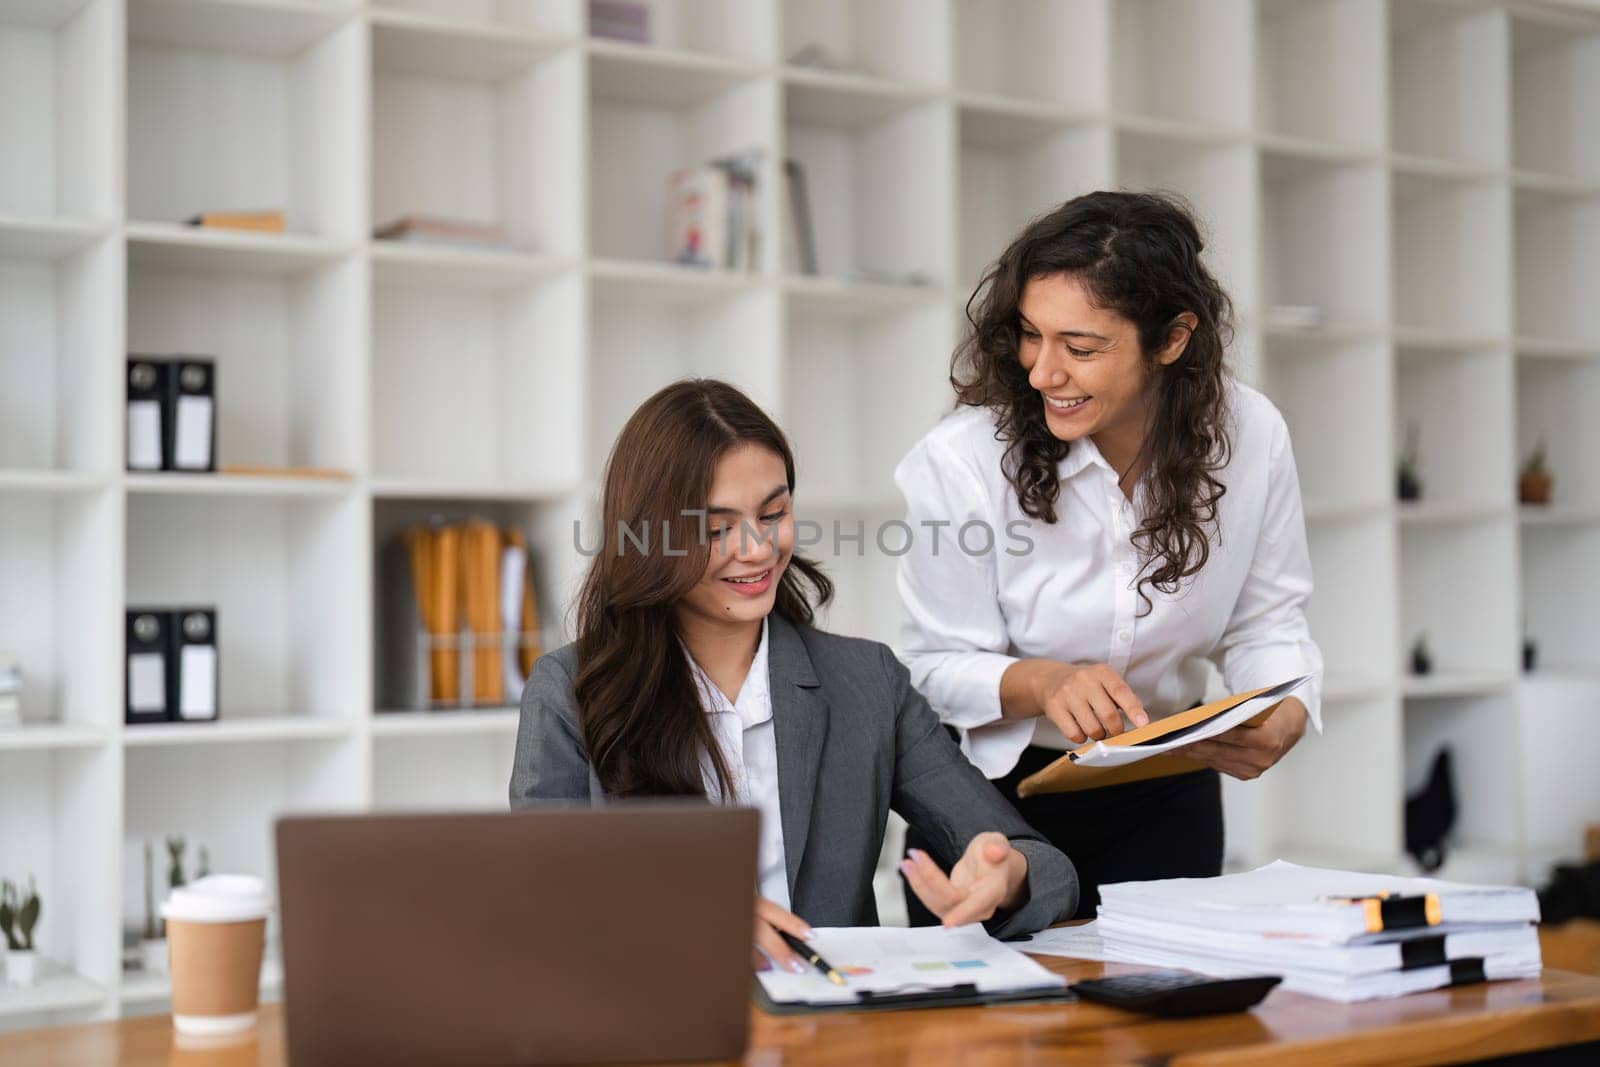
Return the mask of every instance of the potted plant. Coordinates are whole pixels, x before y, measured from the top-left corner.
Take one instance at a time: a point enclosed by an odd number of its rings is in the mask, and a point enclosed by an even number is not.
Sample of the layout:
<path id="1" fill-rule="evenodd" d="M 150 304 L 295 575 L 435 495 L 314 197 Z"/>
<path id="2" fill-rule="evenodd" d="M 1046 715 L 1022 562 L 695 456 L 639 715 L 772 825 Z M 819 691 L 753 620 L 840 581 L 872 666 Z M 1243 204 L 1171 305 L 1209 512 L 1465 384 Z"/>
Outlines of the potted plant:
<path id="1" fill-rule="evenodd" d="M 34 985 L 37 979 L 37 954 L 32 936 L 43 908 L 33 880 L 30 875 L 27 893 L 19 893 L 17 886 L 8 880 L 0 883 L 0 930 L 7 941 L 6 976 L 9 983 L 24 987 Z"/>
<path id="2" fill-rule="evenodd" d="M 1547 448 L 1545 443 L 1541 440 L 1521 470 L 1518 486 L 1519 499 L 1522 504 L 1544 506 L 1550 503 L 1553 485 L 1553 478 L 1547 467 Z"/>
<path id="3" fill-rule="evenodd" d="M 1432 673 L 1433 663 L 1431 653 L 1428 646 L 1426 635 L 1422 634 L 1418 636 L 1411 650 L 1411 670 L 1414 675 L 1422 676 Z"/>
<path id="4" fill-rule="evenodd" d="M 1416 502 L 1422 498 L 1423 490 L 1419 467 L 1418 431 L 1413 423 L 1407 427 L 1406 443 L 1397 467 L 1397 496 L 1401 502 Z"/>
<path id="5" fill-rule="evenodd" d="M 166 973 L 168 963 L 167 944 L 157 917 L 154 884 L 155 879 L 153 844 L 147 839 L 143 844 L 145 915 L 143 935 L 140 944 L 140 958 L 143 969 L 148 975 Z"/>

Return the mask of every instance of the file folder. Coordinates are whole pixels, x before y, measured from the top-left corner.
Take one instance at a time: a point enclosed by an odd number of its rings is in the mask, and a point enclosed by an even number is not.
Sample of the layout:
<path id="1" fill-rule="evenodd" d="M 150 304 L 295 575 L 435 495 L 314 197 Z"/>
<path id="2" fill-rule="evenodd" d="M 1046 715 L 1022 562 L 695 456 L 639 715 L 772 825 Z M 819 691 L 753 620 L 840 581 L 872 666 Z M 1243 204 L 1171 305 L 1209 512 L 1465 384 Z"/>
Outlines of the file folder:
<path id="1" fill-rule="evenodd" d="M 135 355 L 127 359 L 126 390 L 126 469 L 132 471 L 159 471 L 170 467 L 170 453 L 167 447 L 167 428 L 170 417 L 169 381 L 171 368 L 167 360 Z"/>
<path id="2" fill-rule="evenodd" d="M 214 609 L 195 608 L 172 611 L 170 627 L 172 632 L 174 675 L 170 699 L 175 710 L 174 718 L 183 721 L 214 721 L 219 716 L 218 683 L 218 660 L 216 634 L 217 614 Z"/>
<path id="3" fill-rule="evenodd" d="M 172 364 L 169 380 L 169 393 L 171 400 L 167 450 L 171 457 L 171 469 L 182 471 L 212 471 L 216 470 L 215 439 L 216 372 L 214 360 L 197 357 L 181 357 Z"/>
<path id="4" fill-rule="evenodd" d="M 125 614 L 125 723 L 140 724 L 169 721 L 171 708 L 169 680 L 171 673 L 170 615 L 164 610 L 129 609 Z"/>

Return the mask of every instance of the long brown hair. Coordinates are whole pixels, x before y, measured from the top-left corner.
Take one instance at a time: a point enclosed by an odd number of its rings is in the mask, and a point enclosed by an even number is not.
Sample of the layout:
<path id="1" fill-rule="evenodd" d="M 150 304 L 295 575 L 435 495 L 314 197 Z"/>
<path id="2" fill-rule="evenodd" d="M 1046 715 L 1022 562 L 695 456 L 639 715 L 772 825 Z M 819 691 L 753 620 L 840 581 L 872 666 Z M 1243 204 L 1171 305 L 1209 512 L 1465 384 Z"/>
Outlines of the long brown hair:
<path id="1" fill-rule="evenodd" d="M 1232 302 L 1202 260 L 1203 238 L 1189 207 L 1170 194 L 1100 191 L 1075 198 L 1030 223 L 988 270 L 966 306 L 972 330 L 952 356 L 951 381 L 960 404 L 990 408 L 996 416 L 999 439 L 1008 443 L 1003 468 L 1025 514 L 1053 525 L 1057 518 L 1059 464 L 1071 446 L 1049 432 L 1042 401 L 1019 360 L 1019 303 L 1028 281 L 1063 273 L 1081 282 L 1096 305 L 1117 312 L 1134 324 L 1155 385 L 1151 419 L 1142 447 L 1147 487 L 1143 513 L 1133 539 L 1146 565 L 1138 586 L 1147 610 L 1150 604 L 1146 585 L 1170 594 L 1205 565 L 1217 527 L 1217 506 L 1226 489 L 1216 475 L 1229 461 L 1225 352 L 1232 338 Z M 1154 359 L 1184 311 L 1198 319 L 1180 359 L 1165 367 Z"/>
<path id="2" fill-rule="evenodd" d="M 782 457 L 791 493 L 795 486 L 795 463 L 788 441 L 774 422 L 740 390 L 718 380 L 690 379 L 667 386 L 645 401 L 628 420 L 612 448 L 603 479 L 601 541 L 577 600 L 578 672 L 573 685 L 583 743 L 604 792 L 614 796 L 706 795 L 701 758 L 708 753 L 723 795 L 732 795 L 732 779 L 709 724 L 680 641 L 676 606 L 705 574 L 712 550 L 703 521 L 717 460 L 735 445 L 755 442 Z M 794 554 L 778 584 L 774 611 L 795 625 L 810 625 L 814 607 L 830 600 L 833 586 L 815 563 Z"/>

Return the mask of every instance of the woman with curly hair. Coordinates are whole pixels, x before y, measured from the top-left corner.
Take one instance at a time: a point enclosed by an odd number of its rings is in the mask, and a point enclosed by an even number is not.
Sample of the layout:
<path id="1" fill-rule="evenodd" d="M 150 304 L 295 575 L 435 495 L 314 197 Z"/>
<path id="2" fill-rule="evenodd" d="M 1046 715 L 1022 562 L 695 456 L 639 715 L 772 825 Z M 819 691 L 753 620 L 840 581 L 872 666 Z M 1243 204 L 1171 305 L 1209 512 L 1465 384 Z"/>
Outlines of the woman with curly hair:
<path id="1" fill-rule="evenodd" d="M 1036 829 L 1071 858 L 1080 875 L 1079 917 L 1095 914 L 1100 884 L 1123 880 L 1218 875 L 1224 852 L 1219 772 L 1250 780 L 1274 765 L 1319 718 L 1321 660 L 1304 615 L 1312 580 L 1296 471 L 1285 422 L 1265 396 L 1231 378 L 1224 361 L 1231 334 L 1231 301 L 1202 260 L 1203 240 L 1189 209 L 1174 196 L 1098 191 L 1072 200 L 1030 223 L 989 269 L 967 308 L 973 331 L 954 354 L 951 377 L 958 408 L 920 441 L 895 470 L 916 538 L 900 564 L 899 587 L 905 613 L 900 650 L 914 680 L 978 766 Z M 1194 705 L 1204 697 L 1210 660 L 1230 692 L 1262 687 L 1302 675 L 1318 676 L 1257 728 L 1243 727 L 1188 748 L 1195 772 L 1084 791 L 1017 799 L 1016 785 L 1070 748 Z M 926 916 L 909 895 L 914 920 Z"/>

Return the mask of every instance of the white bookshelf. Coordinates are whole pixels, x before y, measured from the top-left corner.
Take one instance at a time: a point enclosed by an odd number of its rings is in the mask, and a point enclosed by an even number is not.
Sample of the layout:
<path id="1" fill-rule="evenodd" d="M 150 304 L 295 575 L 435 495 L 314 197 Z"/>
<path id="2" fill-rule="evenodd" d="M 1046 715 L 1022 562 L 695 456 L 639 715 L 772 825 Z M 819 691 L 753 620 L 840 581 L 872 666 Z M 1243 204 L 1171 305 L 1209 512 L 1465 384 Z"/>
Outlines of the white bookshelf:
<path id="1" fill-rule="evenodd" d="M 209 847 L 213 865 L 271 873 L 270 818 L 283 811 L 503 806 L 516 708 L 425 715 L 384 712 L 376 553 L 407 523 L 479 514 L 529 533 L 547 645 L 560 643 L 581 558 L 572 541 L 617 428 L 642 397 L 685 373 L 728 377 L 776 414 L 798 446 L 801 516 L 821 525 L 820 554 L 841 586 L 828 625 L 892 641 L 897 615 L 893 568 L 871 531 L 902 513 L 889 473 L 948 402 L 947 363 L 973 283 L 1020 225 L 1067 197 L 1099 187 L 1171 187 L 1193 200 L 1211 233 L 1210 257 L 1241 311 L 1234 366 L 1278 402 L 1293 430 L 1318 581 L 1311 622 L 1327 657 L 1326 730 L 1259 783 L 1227 785 L 1230 864 L 1292 858 L 1376 869 L 1403 868 L 1401 804 L 1442 742 L 1454 746 L 1462 795 L 1461 845 L 1445 874 L 1538 880 L 1595 802 L 1576 754 L 1594 751 L 1600 684 L 1600 430 L 1600 332 L 1586 315 L 1600 245 L 1600 13 L 1593 4 L 1415 0 L 653 0 L 653 45 L 590 39 L 582 0 L 9 0 L 0 13 L 0 646 L 22 658 L 27 727 L 0 735 L 0 873 L 37 876 L 47 905 L 40 941 L 53 965 L 35 991 L 0 990 L 0 1028 L 162 1009 L 164 984 L 121 968 L 121 932 L 141 918 L 139 841 L 178 832 Z M 123 362 L 126 352 L 207 352 L 219 360 L 221 462 L 334 469 L 342 478 L 123 474 Z M 122 607 L 186 602 L 219 605 L 223 722 L 170 728 L 122 726 Z M 667 262 L 664 179 L 671 169 L 754 148 L 763 154 L 761 256 L 751 273 L 689 271 Z M 373 226 L 417 212 L 503 225 L 511 246 L 496 252 L 372 240 Z M 822 272 L 800 275 L 777 160 L 805 165 Z M 195 232 L 181 222 L 202 209 L 285 208 L 289 234 Z M 1557 478 L 1551 507 L 1517 507 L 1516 470 L 1542 440 Z M 1414 507 L 1394 503 L 1394 462 L 1416 424 L 1427 498 Z M 1406 650 L 1425 629 L 1437 668 L 1409 678 Z M 1539 642 L 1539 671 L 1520 674 L 1523 634 Z M 1310 305 L 1321 321 L 1295 325 L 1278 309 Z"/>

